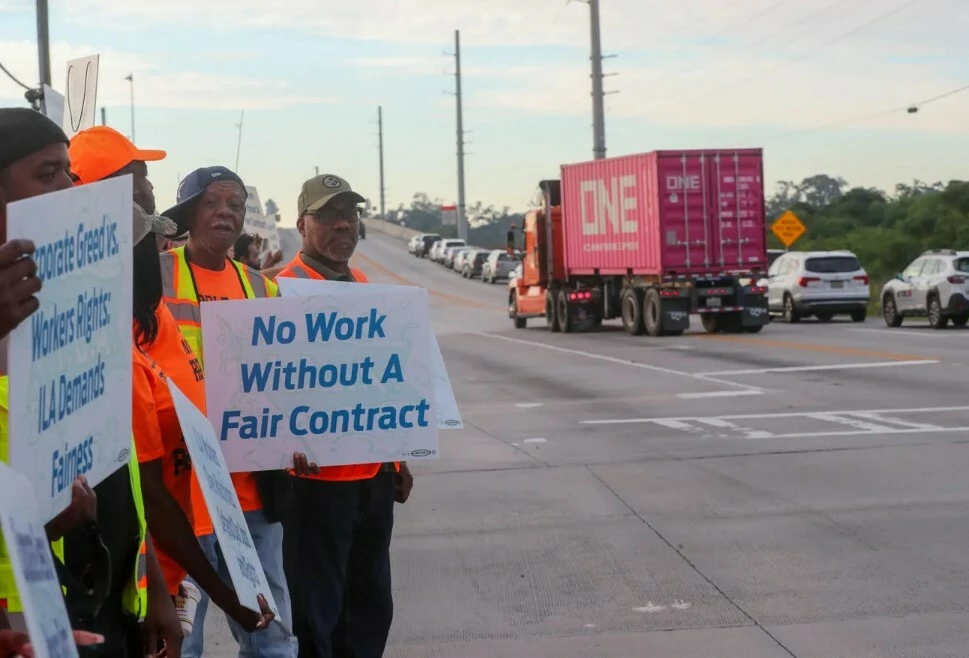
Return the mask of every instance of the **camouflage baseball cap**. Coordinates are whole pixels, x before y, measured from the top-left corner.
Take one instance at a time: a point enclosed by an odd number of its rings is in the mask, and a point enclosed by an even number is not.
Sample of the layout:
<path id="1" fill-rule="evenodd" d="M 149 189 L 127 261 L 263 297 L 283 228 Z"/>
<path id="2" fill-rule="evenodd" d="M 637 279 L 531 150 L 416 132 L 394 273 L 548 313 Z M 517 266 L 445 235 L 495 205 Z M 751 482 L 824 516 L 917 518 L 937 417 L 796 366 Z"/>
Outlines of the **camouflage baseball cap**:
<path id="1" fill-rule="evenodd" d="M 298 212 L 299 216 L 317 211 L 338 196 L 345 195 L 353 199 L 355 203 L 365 203 L 366 199 L 358 193 L 353 191 L 349 183 L 341 177 L 331 174 L 324 174 L 307 180 L 303 185 L 298 201 Z"/>

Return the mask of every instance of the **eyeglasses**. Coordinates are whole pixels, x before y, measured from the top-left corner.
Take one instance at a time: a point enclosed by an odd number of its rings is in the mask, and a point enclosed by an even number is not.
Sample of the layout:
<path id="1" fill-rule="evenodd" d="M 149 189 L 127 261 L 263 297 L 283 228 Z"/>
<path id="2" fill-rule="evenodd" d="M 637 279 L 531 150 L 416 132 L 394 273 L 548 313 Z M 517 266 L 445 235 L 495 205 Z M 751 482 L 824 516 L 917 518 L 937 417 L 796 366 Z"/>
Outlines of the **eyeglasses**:
<path id="1" fill-rule="evenodd" d="M 361 209 L 355 206 L 344 208 L 324 208 L 309 214 L 322 223 L 333 224 L 340 220 L 344 220 L 351 224 L 358 223 L 361 217 Z"/>

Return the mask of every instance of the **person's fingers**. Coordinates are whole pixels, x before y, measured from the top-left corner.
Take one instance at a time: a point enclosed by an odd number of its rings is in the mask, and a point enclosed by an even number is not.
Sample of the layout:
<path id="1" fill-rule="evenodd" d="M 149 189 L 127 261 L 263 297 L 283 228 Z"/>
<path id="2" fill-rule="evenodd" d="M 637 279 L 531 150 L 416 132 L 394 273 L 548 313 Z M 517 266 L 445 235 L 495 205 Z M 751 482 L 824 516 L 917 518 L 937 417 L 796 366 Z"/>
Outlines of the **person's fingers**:
<path id="1" fill-rule="evenodd" d="M 318 474 L 320 470 L 320 468 L 317 463 L 313 462 L 309 462 L 309 469 L 310 473 L 314 474 Z"/>
<path id="2" fill-rule="evenodd" d="M 24 256 L 28 256 L 34 253 L 35 247 L 33 241 L 25 239 L 12 239 L 0 246 L 0 268 L 13 263 Z"/>
<path id="3" fill-rule="evenodd" d="M 75 644 L 79 646 L 88 646 L 102 644 L 104 643 L 105 639 L 103 635 L 87 631 L 79 630 L 75 630 L 73 633 Z"/>

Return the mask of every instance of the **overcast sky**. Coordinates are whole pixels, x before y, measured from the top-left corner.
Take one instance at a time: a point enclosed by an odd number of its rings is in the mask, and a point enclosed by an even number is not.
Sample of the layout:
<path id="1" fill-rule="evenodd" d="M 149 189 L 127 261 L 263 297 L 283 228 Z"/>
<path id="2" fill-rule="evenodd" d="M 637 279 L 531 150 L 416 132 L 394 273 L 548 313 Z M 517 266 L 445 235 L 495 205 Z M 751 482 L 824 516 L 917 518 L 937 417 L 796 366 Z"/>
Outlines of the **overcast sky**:
<path id="1" fill-rule="evenodd" d="M 559 0 L 275 0 L 168 0 L 164 2 L 101 0 L 50 0 L 53 86 L 63 93 L 67 59 L 101 53 L 98 105 L 106 106 L 108 125 L 131 134 L 128 73 L 134 73 L 136 140 L 141 147 L 168 149 L 168 159 L 149 168 L 161 209 L 173 203 L 178 177 L 207 164 L 235 165 L 240 110 L 245 110 L 239 173 L 281 207 L 285 224 L 293 224 L 300 184 L 315 171 L 340 174 L 370 199 L 378 199 L 377 105 L 383 105 L 388 208 L 407 203 L 416 191 L 451 201 L 456 197 L 453 30 L 461 29 L 464 76 L 468 200 L 523 208 L 539 179 L 556 176 L 558 165 L 592 158 L 588 4 Z M 606 54 L 607 90 L 606 129 L 609 156 L 664 148 L 765 147 L 767 180 L 800 179 L 818 172 L 842 176 L 854 184 L 892 189 L 897 181 L 969 178 L 969 93 L 952 95 L 909 115 L 902 108 L 969 84 L 969 1 L 960 0 L 601 0 L 603 49 Z M 29 85 L 38 81 L 34 0 L 0 0 L 0 62 Z M 0 73 L 0 105 L 24 104 L 22 91 Z"/>

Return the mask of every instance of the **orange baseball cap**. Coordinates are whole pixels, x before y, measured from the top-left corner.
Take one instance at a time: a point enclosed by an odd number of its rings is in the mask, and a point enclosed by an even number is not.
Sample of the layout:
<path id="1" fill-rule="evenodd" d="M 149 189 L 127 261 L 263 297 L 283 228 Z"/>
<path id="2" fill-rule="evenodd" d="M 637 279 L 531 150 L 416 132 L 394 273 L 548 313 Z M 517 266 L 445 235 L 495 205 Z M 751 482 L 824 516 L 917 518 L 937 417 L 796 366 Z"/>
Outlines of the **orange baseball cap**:
<path id="1" fill-rule="evenodd" d="M 87 184 L 99 181 L 120 170 L 135 161 L 159 161 L 165 158 L 167 154 L 164 150 L 150 150 L 138 149 L 132 142 L 119 132 L 107 126 L 96 126 L 77 133 L 70 141 L 69 150 L 72 171 L 78 178 L 78 184 Z"/>

